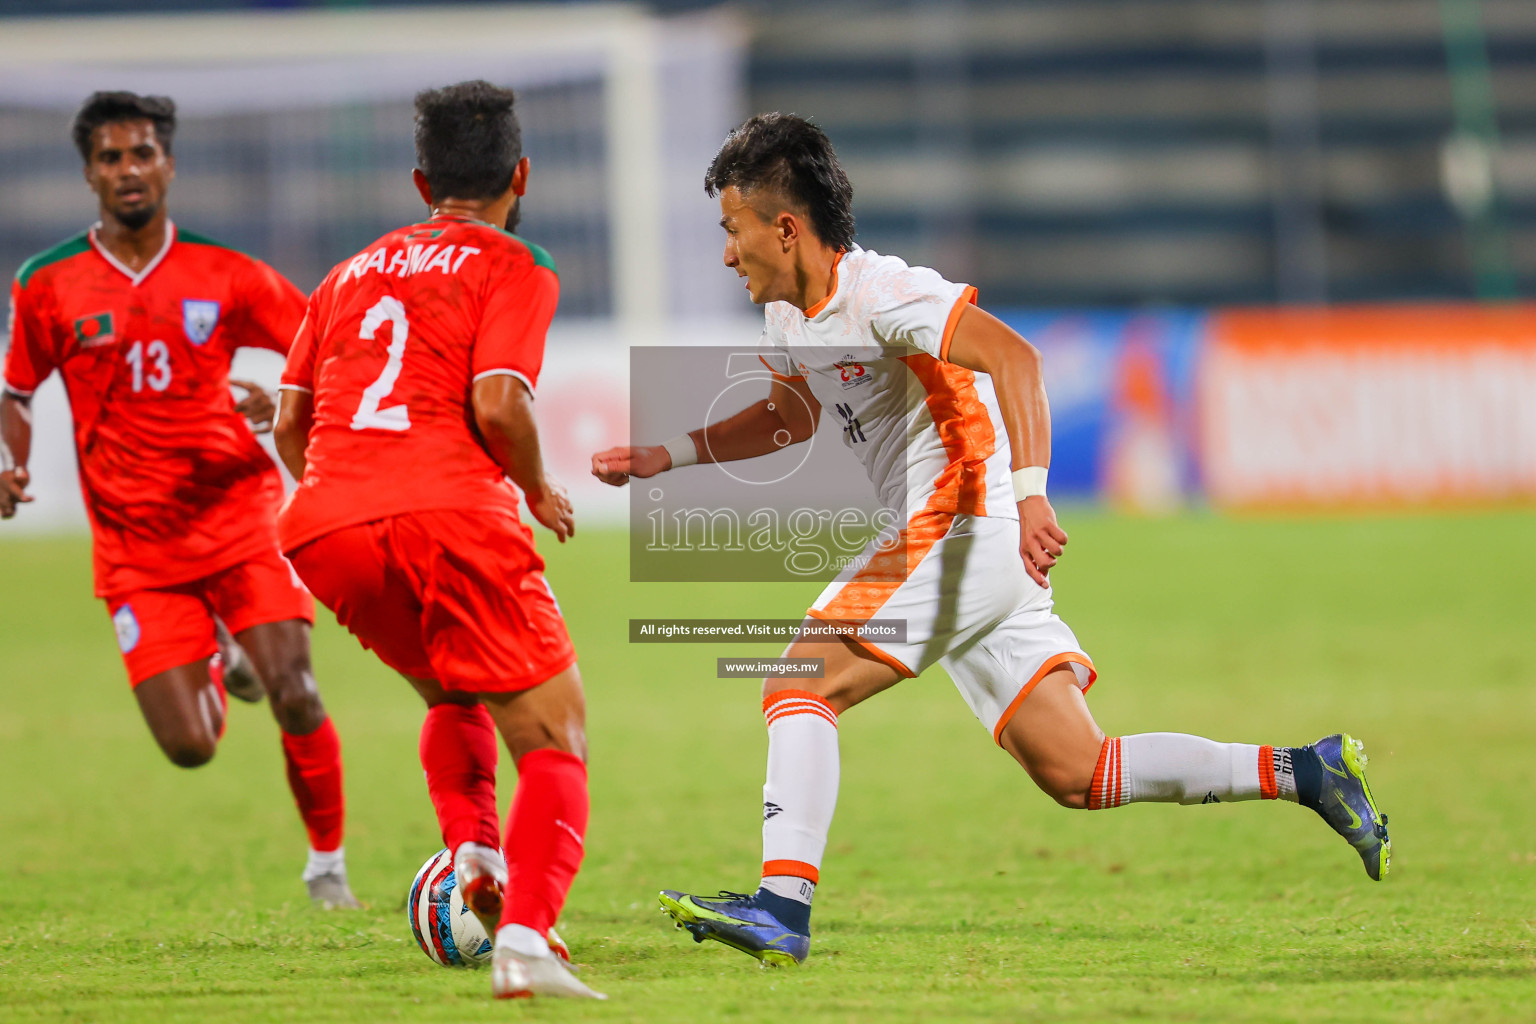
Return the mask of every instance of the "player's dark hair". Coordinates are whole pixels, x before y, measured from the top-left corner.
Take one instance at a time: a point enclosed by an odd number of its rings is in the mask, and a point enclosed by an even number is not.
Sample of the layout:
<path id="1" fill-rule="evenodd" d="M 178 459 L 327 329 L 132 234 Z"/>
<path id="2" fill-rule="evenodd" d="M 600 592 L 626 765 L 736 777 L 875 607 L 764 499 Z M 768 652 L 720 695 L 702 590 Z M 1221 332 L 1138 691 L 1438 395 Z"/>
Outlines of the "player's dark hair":
<path id="1" fill-rule="evenodd" d="M 756 115 L 731 132 L 714 158 L 705 176 L 705 190 L 712 197 L 732 185 L 746 197 L 762 192 L 776 193 L 788 207 L 805 216 L 815 234 L 827 245 L 843 251 L 852 246 L 855 233 L 852 186 L 838 160 L 828 137 L 819 127 L 799 116 L 774 112 Z"/>
<path id="2" fill-rule="evenodd" d="M 426 178 L 434 199 L 493 199 L 503 194 L 510 184 L 516 167 L 522 156 L 520 126 L 514 112 L 514 92 L 479 79 L 419 93 L 415 98 L 415 142 L 417 166 Z"/>
<path id="3" fill-rule="evenodd" d="M 162 149 L 170 155 L 176 124 L 176 104 L 171 98 L 163 96 L 143 96 L 127 91 L 97 91 L 87 98 L 75 116 L 71 131 L 73 141 L 86 163 L 91 160 L 94 131 L 106 124 L 138 120 L 149 120 Z"/>

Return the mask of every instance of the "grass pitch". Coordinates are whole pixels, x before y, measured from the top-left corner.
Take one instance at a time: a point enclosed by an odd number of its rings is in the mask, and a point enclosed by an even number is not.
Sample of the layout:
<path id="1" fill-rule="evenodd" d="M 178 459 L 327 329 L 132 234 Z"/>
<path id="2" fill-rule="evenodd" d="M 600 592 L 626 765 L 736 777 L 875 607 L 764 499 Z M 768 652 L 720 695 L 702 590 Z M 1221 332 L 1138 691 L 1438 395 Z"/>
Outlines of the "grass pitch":
<path id="1" fill-rule="evenodd" d="M 764 738 L 755 682 L 713 679 L 717 655 L 777 653 L 759 646 L 627 645 L 629 616 L 796 615 L 816 586 L 627 585 L 622 537 L 584 532 L 565 550 L 542 539 L 582 657 L 590 698 L 593 804 L 588 856 L 561 927 L 608 1004 L 496 1004 L 486 974 L 437 968 L 414 947 L 402 909 L 407 883 L 439 842 L 415 754 L 421 710 L 410 691 L 324 617 L 314 641 L 321 686 L 346 746 L 352 884 L 372 909 L 354 914 L 312 912 L 298 880 L 305 841 L 284 784 L 277 735 L 265 707 L 234 706 L 228 735 L 212 765 L 188 773 L 166 763 L 137 718 L 103 607 L 92 598 L 84 540 L 0 540 L 0 1019 L 11 1021 L 307 1021 L 567 1019 L 1372 1021 L 1536 1021 L 1536 516 L 1323 521 L 1127 520 L 1071 510 L 1072 547 L 1057 574 L 1058 603 L 1102 673 L 1089 702 L 1109 733 L 1175 729 L 1248 742 L 1298 743 L 1344 727 L 1366 740 L 1373 787 L 1392 821 L 1395 857 L 1389 882 L 1369 883 L 1355 854 L 1308 810 L 1275 803 L 1072 812 L 1057 808 L 993 745 L 940 672 L 904 684 L 843 718 L 843 788 L 817 904 L 813 958 L 800 970 L 771 972 L 715 943 L 697 947 L 655 910 L 655 889 L 752 888 L 756 876 Z"/>

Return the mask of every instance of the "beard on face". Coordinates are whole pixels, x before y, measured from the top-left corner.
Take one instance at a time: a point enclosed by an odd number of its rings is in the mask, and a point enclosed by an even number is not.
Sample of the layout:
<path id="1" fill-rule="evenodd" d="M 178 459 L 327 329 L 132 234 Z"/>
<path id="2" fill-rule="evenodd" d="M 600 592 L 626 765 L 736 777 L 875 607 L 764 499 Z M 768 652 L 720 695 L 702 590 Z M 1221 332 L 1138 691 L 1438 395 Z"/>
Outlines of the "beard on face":
<path id="1" fill-rule="evenodd" d="M 508 213 L 504 228 L 509 233 L 515 233 L 517 227 L 521 218 L 521 204 L 522 200 L 519 196 L 514 202 Z"/>
<path id="2" fill-rule="evenodd" d="M 131 231 L 138 230 L 146 226 L 155 216 L 159 209 L 158 205 L 147 204 L 132 209 L 112 211 L 114 216 L 125 228 Z"/>

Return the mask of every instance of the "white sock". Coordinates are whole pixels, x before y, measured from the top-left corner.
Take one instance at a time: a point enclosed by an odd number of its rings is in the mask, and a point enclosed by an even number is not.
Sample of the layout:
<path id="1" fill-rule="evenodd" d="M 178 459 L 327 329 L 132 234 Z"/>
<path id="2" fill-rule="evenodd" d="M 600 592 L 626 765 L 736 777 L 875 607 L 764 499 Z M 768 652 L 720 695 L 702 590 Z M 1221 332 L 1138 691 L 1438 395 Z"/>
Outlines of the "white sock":
<path id="1" fill-rule="evenodd" d="M 763 885 L 774 893 L 810 904 L 836 805 L 840 774 L 837 715 L 823 698 L 805 691 L 785 690 L 771 694 L 763 703 L 769 738 L 766 781 L 764 786 Z"/>
<path id="2" fill-rule="evenodd" d="M 1175 802 L 1187 805 L 1204 803 L 1278 798 L 1279 794 L 1273 747 L 1221 742 L 1179 733 L 1152 733 L 1105 739 L 1088 797 L 1089 808 L 1112 807 L 1134 802 Z"/>
<path id="3" fill-rule="evenodd" d="M 547 939 L 534 930 L 526 926 L 517 924 L 506 924 L 497 929 L 495 943 L 497 949 L 508 949 L 520 955 L 532 957 L 543 957 L 552 955 Z"/>
<path id="4" fill-rule="evenodd" d="M 1287 747 L 1273 747 L 1273 764 L 1278 798 L 1294 802 L 1299 802 L 1293 763 L 1292 749 Z"/>
<path id="5" fill-rule="evenodd" d="M 802 877 L 786 875 L 771 875 L 762 877 L 760 884 L 761 888 L 780 896 L 808 905 L 812 904 L 816 883 Z"/>
<path id="6" fill-rule="evenodd" d="M 344 847 L 339 847 L 333 851 L 317 851 L 312 848 L 309 850 L 307 862 L 301 879 L 306 882 L 328 874 L 337 874 L 345 876 L 346 872 L 344 852 Z"/>

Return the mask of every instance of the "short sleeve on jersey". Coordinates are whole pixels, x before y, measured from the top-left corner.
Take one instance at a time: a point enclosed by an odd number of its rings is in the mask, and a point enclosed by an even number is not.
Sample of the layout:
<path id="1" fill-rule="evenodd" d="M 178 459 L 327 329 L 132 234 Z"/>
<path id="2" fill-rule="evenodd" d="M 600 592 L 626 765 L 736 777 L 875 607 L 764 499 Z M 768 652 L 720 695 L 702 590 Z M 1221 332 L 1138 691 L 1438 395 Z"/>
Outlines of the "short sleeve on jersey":
<path id="1" fill-rule="evenodd" d="M 228 325 L 230 332 L 230 347 L 259 347 L 286 354 L 289 350 L 299 323 L 305 313 L 306 306 L 304 293 L 270 266 L 258 260 L 248 258 L 246 267 L 239 277 L 239 303 L 235 311 L 236 315 Z"/>
<path id="2" fill-rule="evenodd" d="M 866 291 L 871 303 L 866 312 L 877 338 L 890 347 L 905 346 L 916 349 L 946 361 L 952 336 L 965 306 L 975 302 L 977 292 L 973 286 L 950 282 L 928 267 L 902 267 L 878 271 L 878 277 Z"/>
<path id="3" fill-rule="evenodd" d="M 804 375 L 795 371 L 792 360 L 788 352 L 774 352 L 760 353 L 758 357 L 762 363 L 772 374 L 775 378 L 785 380 L 804 380 Z"/>
<path id="4" fill-rule="evenodd" d="M 55 362 L 50 353 L 49 335 L 44 318 L 36 307 L 37 298 L 21 286 L 20 281 L 12 281 L 8 319 L 9 346 L 4 363 L 4 382 L 7 389 L 23 397 L 30 397 L 37 388 L 55 370 Z"/>
<path id="5" fill-rule="evenodd" d="M 314 368 L 318 337 L 318 306 L 323 284 L 309 300 L 306 311 L 293 339 L 279 386 L 281 390 L 314 391 Z"/>
<path id="6" fill-rule="evenodd" d="M 472 379 L 476 381 L 489 376 L 510 375 L 519 378 L 532 392 L 542 366 L 547 331 L 558 304 L 558 278 L 552 270 L 536 262 L 520 265 L 505 275 L 498 275 L 485 283 L 488 290 L 472 355 Z"/>

